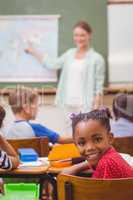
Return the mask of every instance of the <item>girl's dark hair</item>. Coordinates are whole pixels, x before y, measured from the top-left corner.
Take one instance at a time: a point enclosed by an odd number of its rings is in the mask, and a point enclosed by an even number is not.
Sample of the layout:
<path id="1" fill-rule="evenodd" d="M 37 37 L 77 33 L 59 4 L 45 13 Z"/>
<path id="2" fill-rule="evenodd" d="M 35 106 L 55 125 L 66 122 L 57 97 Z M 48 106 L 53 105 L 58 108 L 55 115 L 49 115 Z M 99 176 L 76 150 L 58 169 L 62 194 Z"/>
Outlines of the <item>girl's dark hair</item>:
<path id="1" fill-rule="evenodd" d="M 1 105 L 0 107 L 0 129 L 2 127 L 3 121 L 5 117 L 6 114 L 4 109 Z"/>
<path id="2" fill-rule="evenodd" d="M 132 95 L 121 93 L 122 94 L 117 94 L 114 99 L 113 102 L 113 112 L 116 120 L 120 118 L 120 117 L 125 118 L 128 120 L 133 122 L 133 95 Z"/>
<path id="3" fill-rule="evenodd" d="M 100 108 L 102 109 L 97 109 L 87 113 L 80 113 L 76 115 L 77 114 L 72 114 L 71 119 L 72 119 L 72 123 L 73 135 L 74 135 L 76 125 L 80 122 L 83 121 L 88 121 L 90 119 L 99 121 L 107 130 L 109 133 L 110 129 L 110 119 L 111 117 L 112 119 L 111 114 L 108 108 Z"/>
<path id="4" fill-rule="evenodd" d="M 79 27 L 83 29 L 90 34 L 91 32 L 92 34 L 92 28 L 91 27 L 87 22 L 83 21 L 79 21 L 74 27 L 75 28 Z"/>

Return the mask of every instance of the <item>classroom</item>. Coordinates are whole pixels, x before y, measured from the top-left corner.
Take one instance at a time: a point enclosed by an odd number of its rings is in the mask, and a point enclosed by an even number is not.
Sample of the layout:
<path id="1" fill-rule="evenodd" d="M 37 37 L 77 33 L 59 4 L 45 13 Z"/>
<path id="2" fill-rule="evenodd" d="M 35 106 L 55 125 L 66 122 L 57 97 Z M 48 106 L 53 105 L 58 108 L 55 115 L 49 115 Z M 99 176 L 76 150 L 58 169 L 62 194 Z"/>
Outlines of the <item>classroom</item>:
<path id="1" fill-rule="evenodd" d="M 118 200 L 133 199 L 133 75 L 133 60 L 132 56 L 133 46 L 133 0 L 37 0 L 4 0 L 0 0 L 0 64 L 1 68 L 0 77 L 0 200 L 77 200 L 81 199 L 86 200 Z"/>

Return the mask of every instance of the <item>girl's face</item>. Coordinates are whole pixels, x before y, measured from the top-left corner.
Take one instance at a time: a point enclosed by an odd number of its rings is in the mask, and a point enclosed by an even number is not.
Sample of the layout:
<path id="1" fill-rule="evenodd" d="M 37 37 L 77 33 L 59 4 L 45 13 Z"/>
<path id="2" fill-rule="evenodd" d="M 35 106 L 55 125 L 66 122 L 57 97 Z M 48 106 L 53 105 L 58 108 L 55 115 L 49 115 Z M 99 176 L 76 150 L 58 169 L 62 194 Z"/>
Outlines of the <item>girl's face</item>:
<path id="1" fill-rule="evenodd" d="M 83 48 L 88 46 L 90 42 L 91 37 L 91 33 L 89 33 L 85 30 L 80 27 L 76 27 L 73 32 L 73 39 L 78 49 L 79 48 Z"/>
<path id="2" fill-rule="evenodd" d="M 83 156 L 87 159 L 91 166 L 95 168 L 97 165 L 99 160 L 104 153 L 110 146 L 112 142 L 113 135 L 110 133 L 108 133 L 106 129 L 99 121 L 90 119 L 91 120 L 89 120 L 85 122 L 83 121 L 78 123 L 75 128 L 74 139 L 77 146 L 82 156 Z"/>

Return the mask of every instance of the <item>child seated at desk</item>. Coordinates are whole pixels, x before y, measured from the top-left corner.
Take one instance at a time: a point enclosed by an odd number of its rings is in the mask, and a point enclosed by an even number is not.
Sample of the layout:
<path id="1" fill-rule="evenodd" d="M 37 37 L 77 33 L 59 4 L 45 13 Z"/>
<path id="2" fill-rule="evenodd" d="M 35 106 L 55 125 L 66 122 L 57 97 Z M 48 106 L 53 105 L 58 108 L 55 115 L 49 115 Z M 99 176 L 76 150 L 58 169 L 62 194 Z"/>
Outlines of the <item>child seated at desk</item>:
<path id="1" fill-rule="evenodd" d="M 125 94 L 121 93 L 123 94 L 117 94 L 113 101 L 113 111 L 115 119 L 112 121 L 111 126 L 111 131 L 114 135 L 114 137 L 120 137 L 133 136 L 133 95 L 129 94 Z"/>
<path id="2" fill-rule="evenodd" d="M 13 113 L 15 116 L 16 120 L 6 129 L 5 130 L 4 134 L 6 138 L 10 139 L 25 138 L 40 137 L 44 137 L 44 136 L 48 137 L 49 141 L 52 143 L 70 143 L 73 141 L 72 138 L 60 136 L 59 134 L 54 131 L 49 129 L 41 124 L 30 122 L 30 120 L 34 120 L 36 118 L 38 107 L 38 95 L 35 91 L 34 89 L 26 88 L 22 87 L 15 90 L 9 95 L 9 103 L 13 112 Z"/>
<path id="3" fill-rule="evenodd" d="M 109 111 L 106 107 L 102 109 L 94 110 L 88 113 L 81 113 L 77 115 L 73 115 L 72 120 L 73 136 L 75 143 L 77 146 L 82 156 L 86 157 L 86 161 L 79 164 L 73 166 L 63 171 L 62 173 L 65 174 L 75 175 L 76 174 L 87 169 L 89 169 L 93 170 L 92 177 L 93 178 L 111 179 L 114 178 L 126 178 L 133 177 L 133 169 L 121 156 L 115 149 L 111 146 L 113 138 L 113 134 L 110 131 L 110 118 L 111 116 Z"/>
<path id="4" fill-rule="evenodd" d="M 12 147 L 1 135 L 1 132 L 0 134 L 0 170 L 2 169 L 7 170 L 11 170 L 17 168 L 19 164 L 19 160 L 17 154 Z M 0 107 L 0 130 L 1 128 L 3 123 L 4 117 L 5 119 L 5 111 L 1 105 Z M 3 181 L 0 177 L 0 195 L 2 194 L 4 189 L 3 188 Z"/>
<path id="5" fill-rule="evenodd" d="M 1 136 L 1 132 L 0 135 L 0 169 L 4 169 L 9 170 L 17 168 L 19 164 L 19 160 L 17 154 L 10 144 Z M 5 115 L 5 109 L 4 111 L 3 107 L 0 106 L 0 127 L 1 129 L 2 125 Z"/>

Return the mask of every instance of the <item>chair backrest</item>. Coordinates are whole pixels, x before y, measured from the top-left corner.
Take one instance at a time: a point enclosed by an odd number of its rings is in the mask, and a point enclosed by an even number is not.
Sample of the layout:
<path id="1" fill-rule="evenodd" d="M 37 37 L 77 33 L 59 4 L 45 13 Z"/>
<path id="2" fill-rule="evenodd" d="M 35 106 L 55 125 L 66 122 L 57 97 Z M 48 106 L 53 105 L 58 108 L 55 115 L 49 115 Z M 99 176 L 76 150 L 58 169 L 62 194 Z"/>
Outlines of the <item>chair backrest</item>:
<path id="1" fill-rule="evenodd" d="M 130 137 L 118 137 L 114 138 L 113 145 L 118 152 L 122 153 L 126 153 L 132 155 L 133 155 L 133 136 L 128 136 Z"/>
<path id="2" fill-rule="evenodd" d="M 4 194 L 4 183 L 2 179 L 0 177 L 0 196 Z"/>
<path id="3" fill-rule="evenodd" d="M 133 198 L 133 179 L 117 179 L 107 180 L 95 179 L 79 177 L 67 175 L 59 175 L 57 179 L 57 180 L 58 200 L 123 200 L 127 199 L 128 200 L 132 200 Z"/>
<path id="4" fill-rule="evenodd" d="M 11 139 L 7 140 L 14 148 L 16 151 L 20 148 L 33 148 L 35 151 L 36 149 L 36 151 L 40 157 L 48 156 L 49 150 L 49 141 L 47 137 L 41 137 L 39 138 L 35 137 L 37 138 L 33 138 L 19 139 Z"/>

